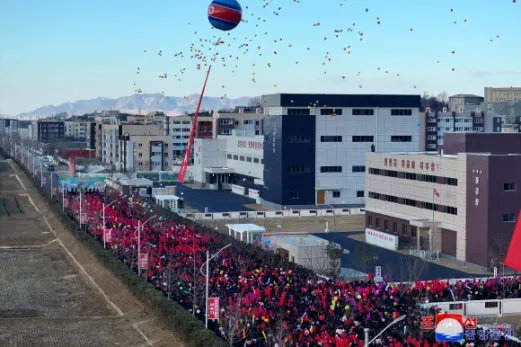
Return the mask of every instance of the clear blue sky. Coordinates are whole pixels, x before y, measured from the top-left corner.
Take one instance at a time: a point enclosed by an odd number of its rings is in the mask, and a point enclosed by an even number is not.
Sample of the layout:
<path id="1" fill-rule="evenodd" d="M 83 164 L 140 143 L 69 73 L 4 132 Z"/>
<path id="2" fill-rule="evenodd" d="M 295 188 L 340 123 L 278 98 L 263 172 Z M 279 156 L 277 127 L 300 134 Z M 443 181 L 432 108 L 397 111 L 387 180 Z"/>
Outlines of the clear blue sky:
<path id="1" fill-rule="evenodd" d="M 226 57 L 226 67 L 215 63 L 206 95 L 233 97 L 277 92 L 388 93 L 459 92 L 483 94 L 483 86 L 508 86 L 521 84 L 521 47 L 519 37 L 521 30 L 521 1 L 514 3 L 510 0 L 300 0 L 299 4 L 293 0 L 242 0 L 243 17 L 246 21 L 229 35 L 220 35 L 227 44 L 218 48 L 220 57 Z M 215 40 L 216 30 L 211 30 L 206 15 L 209 1 L 151 0 L 0 0 L 0 114 L 15 114 L 44 105 L 97 97 L 116 97 L 132 94 L 137 87 L 146 93 L 163 92 L 167 95 L 183 96 L 200 92 L 205 70 L 196 70 L 199 61 L 191 57 L 190 46 L 208 53 L 209 43 L 203 44 L 200 39 Z M 186 68 L 180 82 L 173 75 Z M 185 57 L 174 57 L 175 52 L 183 52 Z M 169 74 L 166 80 L 157 77 L 164 73 Z M 344 31 L 335 38 L 336 29 Z M 255 72 L 256 84 L 251 80 Z M 247 42 L 248 47 L 238 47 Z M 157 56 L 160 49 L 164 56 Z"/>

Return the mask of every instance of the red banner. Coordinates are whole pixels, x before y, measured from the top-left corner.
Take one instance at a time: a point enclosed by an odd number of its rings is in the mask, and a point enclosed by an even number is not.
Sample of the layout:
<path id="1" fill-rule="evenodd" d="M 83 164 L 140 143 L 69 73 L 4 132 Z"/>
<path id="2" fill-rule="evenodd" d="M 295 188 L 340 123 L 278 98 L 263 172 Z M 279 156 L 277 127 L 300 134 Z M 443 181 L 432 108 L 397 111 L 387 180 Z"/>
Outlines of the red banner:
<path id="1" fill-rule="evenodd" d="M 112 230 L 110 229 L 105 229 L 105 242 L 110 243 L 112 242 Z"/>
<path id="2" fill-rule="evenodd" d="M 139 263 L 139 268 L 142 270 L 147 270 L 149 267 L 148 262 L 149 264 L 149 260 L 148 253 L 142 253 L 140 254 Z"/>
<path id="3" fill-rule="evenodd" d="M 210 297 L 209 299 L 208 312 L 208 319 L 213 319 L 218 320 L 219 318 L 220 312 L 219 297 Z"/>

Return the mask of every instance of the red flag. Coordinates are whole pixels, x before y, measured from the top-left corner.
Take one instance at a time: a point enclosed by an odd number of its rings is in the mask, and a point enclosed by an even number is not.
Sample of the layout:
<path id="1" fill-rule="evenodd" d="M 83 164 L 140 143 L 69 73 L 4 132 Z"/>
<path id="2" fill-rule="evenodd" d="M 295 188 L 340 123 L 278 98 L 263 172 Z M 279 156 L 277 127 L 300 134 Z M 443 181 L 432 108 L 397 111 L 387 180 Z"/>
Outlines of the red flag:
<path id="1" fill-rule="evenodd" d="M 440 196 L 439 192 L 434 188 L 433 190 L 433 194 L 437 197 L 439 198 Z"/>
<path id="2" fill-rule="evenodd" d="M 521 271 L 521 223 L 518 217 L 513 233 L 513 234 L 504 264 L 506 266 L 517 271 Z"/>
<path id="3" fill-rule="evenodd" d="M 210 297 L 209 300 L 208 315 L 208 319 L 214 319 L 218 320 L 219 318 L 220 312 L 219 297 Z"/>

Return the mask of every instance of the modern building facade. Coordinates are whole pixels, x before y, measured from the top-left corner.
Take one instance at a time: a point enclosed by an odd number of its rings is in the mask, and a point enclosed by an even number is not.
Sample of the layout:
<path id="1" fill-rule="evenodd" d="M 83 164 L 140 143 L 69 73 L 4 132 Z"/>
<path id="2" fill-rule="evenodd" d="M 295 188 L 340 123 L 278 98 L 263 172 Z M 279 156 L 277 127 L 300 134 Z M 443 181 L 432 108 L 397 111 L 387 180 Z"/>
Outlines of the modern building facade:
<path id="1" fill-rule="evenodd" d="M 444 134 L 450 132 L 480 133 L 489 132 L 502 132 L 502 117 L 492 112 L 486 112 L 477 107 L 475 110 L 468 110 L 461 112 L 452 111 L 448 112 L 430 112 L 426 111 L 424 115 L 425 119 L 422 123 L 426 125 L 423 128 L 425 132 L 424 138 L 425 140 L 425 150 L 430 152 L 439 150 L 443 148 L 443 142 Z"/>
<path id="2" fill-rule="evenodd" d="M 521 87 L 500 87 L 502 88 L 484 87 L 484 101 L 488 103 L 493 102 L 519 101 L 521 101 Z"/>
<path id="3" fill-rule="evenodd" d="M 237 132 L 237 130 L 233 130 L 231 135 L 220 135 L 213 139 L 195 139 L 194 146 L 194 179 L 196 183 L 204 184 L 207 187 L 213 189 L 230 189 L 232 184 L 239 184 L 242 186 L 256 187 L 258 190 L 263 185 L 264 164 L 263 157 L 264 137 L 253 133 Z"/>
<path id="4" fill-rule="evenodd" d="M 484 101 L 484 97 L 472 94 L 457 94 L 449 97 L 449 110 L 447 111 L 452 111 L 462 113 L 468 111 L 473 111 L 477 108 L 480 108 L 483 101 Z"/>
<path id="5" fill-rule="evenodd" d="M 365 152 L 418 151 L 424 146 L 423 134 L 421 130 L 422 117 L 420 113 L 421 100 L 419 95 L 343 95 L 321 94 L 274 94 L 262 96 L 265 116 L 264 121 L 264 186 L 261 195 L 265 203 L 278 206 L 341 205 L 362 205 L 364 201 L 365 179 Z"/>
<path id="6" fill-rule="evenodd" d="M 228 136 L 232 135 L 232 131 L 236 130 L 236 134 L 245 133 L 257 135 L 261 135 L 263 126 L 262 120 L 264 116 L 262 108 L 250 107 L 237 107 L 232 110 L 221 110 L 214 114 L 214 129 L 213 133 L 217 135 Z"/>
<path id="7" fill-rule="evenodd" d="M 521 193 L 519 189 L 521 182 L 521 134 L 515 133 L 449 133 L 445 135 L 444 153 L 366 153 L 366 235 L 383 235 L 383 239 L 398 243 L 409 244 L 412 249 L 425 251 L 429 254 L 438 252 L 468 262 L 484 266 L 496 265 L 504 259 L 521 205 Z"/>
<path id="8" fill-rule="evenodd" d="M 55 142 L 59 142 L 63 141 L 65 134 L 65 128 L 64 121 L 50 120 L 41 120 L 37 122 L 38 126 L 38 142 L 43 143 Z"/>

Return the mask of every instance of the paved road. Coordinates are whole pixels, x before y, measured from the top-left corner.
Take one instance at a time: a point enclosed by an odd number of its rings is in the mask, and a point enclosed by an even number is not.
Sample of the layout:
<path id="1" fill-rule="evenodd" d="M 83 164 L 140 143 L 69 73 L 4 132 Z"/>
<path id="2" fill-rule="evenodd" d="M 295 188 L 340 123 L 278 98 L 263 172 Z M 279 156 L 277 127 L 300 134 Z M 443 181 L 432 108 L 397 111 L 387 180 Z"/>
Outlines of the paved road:
<path id="1" fill-rule="evenodd" d="M 349 254 L 342 257 L 341 266 L 366 273 L 375 273 L 375 266 L 382 266 L 382 274 L 389 276 L 390 280 L 397 281 L 426 280 L 440 278 L 446 279 L 455 278 L 463 278 L 477 276 L 482 278 L 483 274 L 471 274 L 449 268 L 430 262 L 424 261 L 419 258 L 398 253 L 346 237 L 353 234 L 338 232 L 337 233 L 319 234 L 315 234 L 316 236 L 336 242 L 349 251 Z"/>
<path id="2" fill-rule="evenodd" d="M 43 198 L 36 193 L 21 170 L 12 165 L 7 173 L 0 171 L 0 195 L 11 202 L 17 199 L 21 213 L 0 215 L 0 346 L 33 347 L 150 346 L 178 347 L 182 345 L 151 315 L 147 313 L 141 303 L 106 269 L 66 230 L 52 214 Z M 22 186 L 15 175 L 22 180 Z"/>

